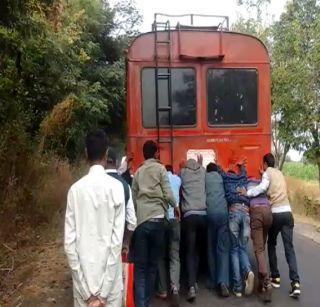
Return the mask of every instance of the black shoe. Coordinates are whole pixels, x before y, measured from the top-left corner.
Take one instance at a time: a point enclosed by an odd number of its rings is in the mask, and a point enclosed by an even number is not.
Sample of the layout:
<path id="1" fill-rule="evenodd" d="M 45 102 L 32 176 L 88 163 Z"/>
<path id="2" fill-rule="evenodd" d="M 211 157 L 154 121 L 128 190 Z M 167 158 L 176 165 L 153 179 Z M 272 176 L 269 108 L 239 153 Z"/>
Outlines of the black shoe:
<path id="1" fill-rule="evenodd" d="M 187 295 L 187 301 L 192 302 L 195 300 L 196 296 L 196 292 L 195 287 L 190 287 Z"/>
<path id="2" fill-rule="evenodd" d="M 178 288 L 173 288 L 172 290 L 171 303 L 171 307 L 179 307 L 179 293 L 177 289 Z"/>
<path id="3" fill-rule="evenodd" d="M 294 298 L 298 298 L 299 297 L 301 293 L 300 284 L 298 281 L 295 281 L 291 282 L 291 290 L 289 296 Z"/>
<path id="4" fill-rule="evenodd" d="M 272 285 L 270 284 L 265 284 L 262 288 L 262 289 L 261 295 L 263 302 L 268 303 L 272 301 Z"/>
<path id="5" fill-rule="evenodd" d="M 278 278 L 272 278 L 270 279 L 271 283 L 274 288 L 280 288 L 280 277 L 276 277 Z"/>
<path id="6" fill-rule="evenodd" d="M 224 283 L 221 283 L 219 288 L 219 292 L 222 297 L 229 297 L 230 295 L 230 293 L 227 287 Z"/>

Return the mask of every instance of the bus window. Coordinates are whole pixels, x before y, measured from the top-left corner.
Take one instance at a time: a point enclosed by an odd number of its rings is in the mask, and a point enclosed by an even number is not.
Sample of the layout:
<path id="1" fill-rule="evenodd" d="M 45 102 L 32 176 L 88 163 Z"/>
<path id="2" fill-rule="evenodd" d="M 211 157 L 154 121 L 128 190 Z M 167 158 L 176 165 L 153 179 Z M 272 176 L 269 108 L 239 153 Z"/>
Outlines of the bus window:
<path id="1" fill-rule="evenodd" d="M 196 93 L 195 70 L 191 68 L 171 68 L 172 90 L 172 111 L 173 125 L 178 126 L 192 126 L 196 124 Z M 142 80 L 141 84 L 142 88 L 142 120 L 144 128 L 152 128 L 156 127 L 156 111 L 155 88 L 155 68 L 144 68 L 142 71 Z M 159 82 L 159 106 L 162 107 L 168 106 L 168 79 L 161 79 Z M 169 125 L 169 111 L 161 111 L 159 114 L 159 125 L 164 127 Z M 168 68 L 158 68 L 159 74 L 168 74 Z"/>
<path id="2" fill-rule="evenodd" d="M 254 69 L 209 69 L 207 75 L 207 87 L 208 119 L 208 124 L 213 126 L 220 125 L 253 125 L 257 123 L 257 71 Z"/>

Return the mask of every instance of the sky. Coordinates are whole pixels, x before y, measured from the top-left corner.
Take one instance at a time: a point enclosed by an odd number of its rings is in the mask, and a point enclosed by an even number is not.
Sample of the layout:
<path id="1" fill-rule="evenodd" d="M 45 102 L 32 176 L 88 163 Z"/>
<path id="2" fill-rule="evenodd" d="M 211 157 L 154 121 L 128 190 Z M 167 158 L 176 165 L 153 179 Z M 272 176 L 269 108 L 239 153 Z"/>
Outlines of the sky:
<path id="1" fill-rule="evenodd" d="M 151 25 L 154 18 L 154 13 L 179 14 L 187 14 L 191 13 L 196 14 L 203 14 L 222 15 L 229 16 L 231 23 L 235 22 L 240 13 L 245 16 L 249 16 L 244 7 L 240 7 L 236 4 L 237 0 L 164 0 L 135 0 L 138 9 L 143 17 L 143 22 L 140 28 L 141 32 L 146 32 L 151 30 Z M 278 19 L 285 6 L 286 0 L 271 0 L 268 10 L 268 19 Z"/>

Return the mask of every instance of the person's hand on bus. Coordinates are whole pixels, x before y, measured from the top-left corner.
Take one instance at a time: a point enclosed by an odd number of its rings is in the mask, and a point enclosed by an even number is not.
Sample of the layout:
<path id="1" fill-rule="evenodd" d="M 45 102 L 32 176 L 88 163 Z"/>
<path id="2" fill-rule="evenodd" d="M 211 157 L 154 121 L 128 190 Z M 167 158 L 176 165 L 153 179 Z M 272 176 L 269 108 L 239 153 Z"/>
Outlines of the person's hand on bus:
<path id="1" fill-rule="evenodd" d="M 197 155 L 197 161 L 202 167 L 203 163 L 203 158 L 202 154 L 198 154 L 200 155 Z"/>
<path id="2" fill-rule="evenodd" d="M 179 170 L 180 170 L 185 167 L 185 161 L 184 160 L 180 162 L 179 165 Z"/>
<path id="3" fill-rule="evenodd" d="M 237 163 L 238 166 L 242 166 L 246 164 L 247 162 L 247 158 L 245 157 L 243 158 L 241 158 Z"/>
<path id="4" fill-rule="evenodd" d="M 237 190 L 238 193 L 243 196 L 247 196 L 247 191 L 245 187 L 238 187 Z"/>
<path id="5" fill-rule="evenodd" d="M 134 157 L 134 153 L 132 152 L 130 153 L 126 156 L 126 160 L 128 163 L 132 161 Z"/>
<path id="6" fill-rule="evenodd" d="M 181 219 L 181 213 L 178 203 L 174 208 L 174 213 L 175 217 L 179 222 Z"/>

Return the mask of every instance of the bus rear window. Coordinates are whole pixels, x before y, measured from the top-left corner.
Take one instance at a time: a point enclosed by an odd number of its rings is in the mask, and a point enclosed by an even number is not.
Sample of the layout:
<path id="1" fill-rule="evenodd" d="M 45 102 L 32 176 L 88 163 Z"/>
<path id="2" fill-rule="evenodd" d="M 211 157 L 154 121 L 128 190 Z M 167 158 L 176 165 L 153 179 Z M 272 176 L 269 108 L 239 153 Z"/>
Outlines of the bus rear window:
<path id="1" fill-rule="evenodd" d="M 178 126 L 192 126 L 196 124 L 196 93 L 195 70 L 191 68 L 171 68 L 172 90 L 172 113 L 173 125 Z M 144 68 L 142 71 L 142 120 L 144 128 L 152 128 L 156 127 L 156 105 L 155 82 L 155 68 Z M 159 101 L 159 107 L 165 107 L 169 105 L 168 80 L 166 77 L 158 81 Z M 165 127 L 169 125 L 169 111 L 159 111 L 159 120 L 160 126 Z M 169 68 L 162 68 L 157 71 L 162 75 L 168 74 Z"/>
<path id="2" fill-rule="evenodd" d="M 220 125 L 253 125 L 257 123 L 257 71 L 254 69 L 209 69 L 207 75 L 207 92 L 208 114 L 208 124 L 213 126 Z"/>

